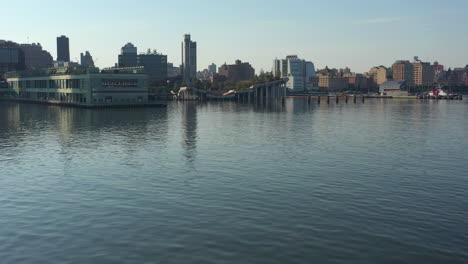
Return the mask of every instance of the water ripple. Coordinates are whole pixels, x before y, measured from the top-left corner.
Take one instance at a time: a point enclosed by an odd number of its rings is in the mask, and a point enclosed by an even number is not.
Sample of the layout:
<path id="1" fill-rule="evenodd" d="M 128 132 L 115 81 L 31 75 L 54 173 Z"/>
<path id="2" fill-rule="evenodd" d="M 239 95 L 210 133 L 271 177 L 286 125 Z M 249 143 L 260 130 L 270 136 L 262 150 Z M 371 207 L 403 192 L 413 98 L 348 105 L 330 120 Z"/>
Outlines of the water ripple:
<path id="1" fill-rule="evenodd" d="M 0 103 L 0 263 L 348 263 L 465 263 L 467 258 L 468 225 L 467 166 L 465 161 L 467 145 L 466 136 L 468 104 L 464 102 L 429 102 L 405 100 L 370 100 L 363 104 L 307 104 L 303 99 L 287 100 L 286 108 L 216 103 L 203 104 L 174 102 L 165 109 L 112 109 L 93 110 L 10 103 Z"/>

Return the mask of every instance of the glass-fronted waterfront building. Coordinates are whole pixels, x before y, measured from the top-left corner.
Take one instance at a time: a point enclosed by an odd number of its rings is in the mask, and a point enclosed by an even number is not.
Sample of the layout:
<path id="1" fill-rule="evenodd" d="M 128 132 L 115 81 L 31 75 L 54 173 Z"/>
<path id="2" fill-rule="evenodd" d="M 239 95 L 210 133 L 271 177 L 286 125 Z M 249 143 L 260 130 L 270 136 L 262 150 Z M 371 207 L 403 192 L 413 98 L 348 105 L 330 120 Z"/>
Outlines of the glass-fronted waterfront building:
<path id="1" fill-rule="evenodd" d="M 7 88 L 0 88 L 0 97 L 5 98 L 59 104 L 66 104 L 84 106 L 129 105 L 135 105 L 148 103 L 148 76 L 139 72 L 134 69 L 131 71 L 104 71 L 100 72 L 98 68 L 74 67 L 64 67 L 21 72 L 11 72 L 6 74 Z"/>

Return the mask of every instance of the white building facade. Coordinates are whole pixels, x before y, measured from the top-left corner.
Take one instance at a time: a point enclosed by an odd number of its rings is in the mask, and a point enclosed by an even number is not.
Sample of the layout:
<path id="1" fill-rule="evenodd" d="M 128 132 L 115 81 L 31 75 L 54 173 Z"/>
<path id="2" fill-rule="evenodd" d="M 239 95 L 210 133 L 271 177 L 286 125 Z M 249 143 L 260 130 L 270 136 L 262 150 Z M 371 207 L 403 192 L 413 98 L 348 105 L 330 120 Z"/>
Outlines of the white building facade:
<path id="1" fill-rule="evenodd" d="M 217 68 L 216 64 L 212 63 L 212 64 L 208 66 L 208 69 L 211 75 L 213 75 L 217 73 Z"/>
<path id="2" fill-rule="evenodd" d="M 318 87 L 313 87 L 313 82 L 312 84 L 311 78 L 316 77 L 315 68 L 314 64 L 310 61 L 301 60 L 295 55 L 291 56 L 287 56 L 286 59 L 280 59 L 282 60 L 275 59 L 273 63 L 273 73 L 282 77 L 289 79 L 286 85 L 288 88 L 295 92 L 299 92 L 307 90 L 311 90 Z"/>

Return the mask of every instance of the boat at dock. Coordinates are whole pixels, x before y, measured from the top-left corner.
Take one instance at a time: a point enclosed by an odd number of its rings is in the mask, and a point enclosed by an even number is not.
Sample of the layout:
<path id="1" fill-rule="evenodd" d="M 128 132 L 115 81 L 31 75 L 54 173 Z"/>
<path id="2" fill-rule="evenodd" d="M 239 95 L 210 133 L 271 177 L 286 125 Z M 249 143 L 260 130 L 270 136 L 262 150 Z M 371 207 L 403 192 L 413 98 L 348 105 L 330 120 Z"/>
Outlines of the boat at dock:
<path id="1" fill-rule="evenodd" d="M 420 98 L 423 99 L 441 99 L 458 100 L 462 100 L 463 98 L 461 94 L 452 93 L 445 91 L 442 85 L 438 85 L 437 88 L 436 88 L 429 92 L 425 94 L 420 95 Z"/>

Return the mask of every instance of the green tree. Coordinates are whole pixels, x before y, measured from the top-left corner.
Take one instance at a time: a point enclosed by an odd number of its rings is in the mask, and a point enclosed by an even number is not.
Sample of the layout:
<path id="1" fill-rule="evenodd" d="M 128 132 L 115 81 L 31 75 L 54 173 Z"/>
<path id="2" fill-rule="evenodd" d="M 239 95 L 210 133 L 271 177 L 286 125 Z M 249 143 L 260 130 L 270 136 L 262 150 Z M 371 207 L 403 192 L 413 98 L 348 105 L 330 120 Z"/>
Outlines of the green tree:
<path id="1" fill-rule="evenodd" d="M 280 71 L 276 71 L 274 75 L 274 78 L 278 80 L 281 79 L 281 72 Z"/>

